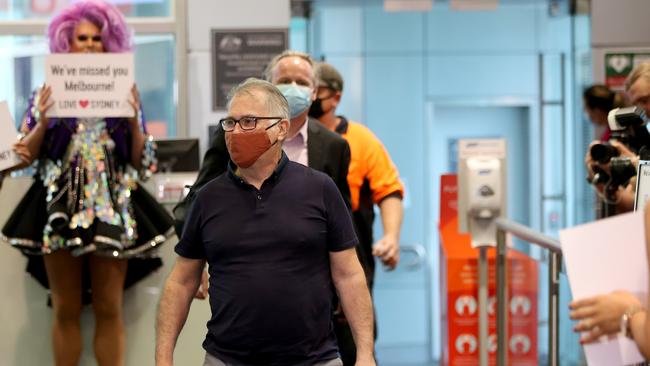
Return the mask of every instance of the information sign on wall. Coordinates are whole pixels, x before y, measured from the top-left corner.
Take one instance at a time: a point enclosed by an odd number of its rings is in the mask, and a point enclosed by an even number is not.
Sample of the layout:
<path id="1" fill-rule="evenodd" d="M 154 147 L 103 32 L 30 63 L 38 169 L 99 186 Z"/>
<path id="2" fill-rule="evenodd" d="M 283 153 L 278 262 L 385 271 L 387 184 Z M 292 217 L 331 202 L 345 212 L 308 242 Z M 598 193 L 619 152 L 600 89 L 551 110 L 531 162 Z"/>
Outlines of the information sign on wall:
<path id="1" fill-rule="evenodd" d="M 619 52 L 615 53 L 605 53 L 605 84 L 614 91 L 624 91 L 625 87 L 625 81 L 630 72 L 638 65 L 646 61 L 650 60 L 650 53 L 644 52 Z"/>
<path id="2" fill-rule="evenodd" d="M 262 78 L 264 70 L 271 59 L 276 55 L 288 48 L 288 36 L 287 29 L 281 29 L 219 30 L 213 29 L 211 40 L 212 44 L 213 106 L 213 110 L 222 110 L 226 108 L 228 92 L 235 86 L 250 77 Z"/>

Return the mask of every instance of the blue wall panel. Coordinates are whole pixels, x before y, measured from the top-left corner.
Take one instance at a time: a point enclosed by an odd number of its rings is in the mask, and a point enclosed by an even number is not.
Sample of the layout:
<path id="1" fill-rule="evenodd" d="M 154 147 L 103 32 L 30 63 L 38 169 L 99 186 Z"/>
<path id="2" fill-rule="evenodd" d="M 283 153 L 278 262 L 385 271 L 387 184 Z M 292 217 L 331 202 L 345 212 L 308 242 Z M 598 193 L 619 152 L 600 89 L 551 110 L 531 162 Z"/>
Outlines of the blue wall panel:
<path id="1" fill-rule="evenodd" d="M 312 51 L 313 56 L 318 58 L 322 55 L 340 54 L 361 53 L 363 48 L 363 9 L 359 7 L 343 6 L 332 6 L 330 7 L 317 7 L 314 11 L 314 20 L 317 22 L 315 32 L 315 40 Z"/>
<path id="2" fill-rule="evenodd" d="M 408 12 L 388 13 L 384 11 L 382 7 L 372 6 L 364 9 L 364 28 L 365 50 L 368 54 L 377 53 L 396 52 L 405 53 L 421 53 L 423 42 L 423 23 L 424 17 L 423 13 L 417 12 Z"/>
<path id="3" fill-rule="evenodd" d="M 469 55 L 439 55 L 427 57 L 427 71 L 428 75 L 427 96 L 436 98 L 475 97 L 505 97 L 510 96 L 527 97 L 536 95 L 538 91 L 538 79 L 537 58 L 536 54 L 488 54 L 476 53 Z"/>
<path id="4" fill-rule="evenodd" d="M 546 7 L 542 7 L 538 12 L 537 20 L 539 28 L 546 30 L 543 32 L 538 32 L 539 50 L 546 52 L 553 52 L 566 51 L 570 49 L 572 41 L 571 18 L 567 16 L 549 17 L 546 10 Z"/>
<path id="5" fill-rule="evenodd" d="M 423 243 L 424 224 L 423 215 L 425 208 L 421 199 L 424 194 L 424 177 L 423 173 L 424 142 L 422 138 L 424 125 L 423 106 L 423 86 L 421 57 L 411 56 L 367 56 L 366 63 L 365 100 L 366 108 L 366 123 L 384 144 L 408 185 L 411 206 L 406 208 L 404 224 L 402 230 L 402 243 Z"/>
<path id="6" fill-rule="evenodd" d="M 364 105 L 364 61 L 361 56 L 327 56 L 326 61 L 334 66 L 340 73 L 344 80 L 344 87 L 342 100 L 337 109 L 337 113 L 351 119 L 361 122 L 365 122 Z"/>
<path id="7" fill-rule="evenodd" d="M 536 33 L 538 32 L 536 18 L 537 7 L 529 5 L 500 5 L 496 11 L 453 11 L 449 9 L 449 3 L 435 5 L 431 12 L 427 13 L 426 23 L 427 51 L 463 51 L 470 50 L 474 52 L 479 51 L 499 52 L 516 51 L 537 51 Z"/>

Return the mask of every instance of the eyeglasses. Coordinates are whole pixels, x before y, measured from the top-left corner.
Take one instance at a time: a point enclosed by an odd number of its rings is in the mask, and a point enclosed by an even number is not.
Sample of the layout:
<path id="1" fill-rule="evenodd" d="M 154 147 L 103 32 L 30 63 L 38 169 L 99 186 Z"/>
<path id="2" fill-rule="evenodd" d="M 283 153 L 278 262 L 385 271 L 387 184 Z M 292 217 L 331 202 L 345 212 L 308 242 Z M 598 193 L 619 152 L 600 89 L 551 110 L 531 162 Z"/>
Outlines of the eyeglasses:
<path id="1" fill-rule="evenodd" d="M 79 35 L 78 34 L 77 39 L 80 42 L 85 42 L 89 40 L 87 39 L 91 39 L 94 42 L 101 42 L 102 40 L 102 39 L 101 35 L 96 35 L 91 37 L 87 35 Z"/>
<path id="2" fill-rule="evenodd" d="M 269 128 L 280 122 L 284 118 L 280 117 L 262 117 L 250 116 L 246 116 L 239 119 L 229 118 L 224 118 L 219 121 L 222 127 L 226 132 L 230 132 L 234 130 L 237 123 L 239 123 L 241 129 L 246 131 L 255 129 L 257 125 L 257 120 L 277 120 L 274 124 L 268 127 Z"/>

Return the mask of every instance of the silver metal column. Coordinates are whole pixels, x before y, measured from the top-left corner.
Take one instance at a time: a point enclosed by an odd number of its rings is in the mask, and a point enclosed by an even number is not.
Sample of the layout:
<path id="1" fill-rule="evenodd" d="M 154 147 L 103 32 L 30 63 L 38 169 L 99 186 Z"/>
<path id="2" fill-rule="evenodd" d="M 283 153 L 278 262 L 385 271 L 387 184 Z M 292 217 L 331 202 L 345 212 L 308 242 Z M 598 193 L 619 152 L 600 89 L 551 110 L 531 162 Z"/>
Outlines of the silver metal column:
<path id="1" fill-rule="evenodd" d="M 479 291 L 478 295 L 479 309 L 479 366 L 488 366 L 488 310 L 487 312 L 488 304 L 488 272 L 487 247 L 484 246 L 479 248 L 480 252 L 478 267 L 479 281 Z"/>
<path id="2" fill-rule="evenodd" d="M 506 233 L 502 229 L 498 229 L 497 234 L 496 280 L 497 282 L 497 366 L 504 366 L 508 365 L 508 327 L 508 297 L 507 264 L 507 256 Z"/>

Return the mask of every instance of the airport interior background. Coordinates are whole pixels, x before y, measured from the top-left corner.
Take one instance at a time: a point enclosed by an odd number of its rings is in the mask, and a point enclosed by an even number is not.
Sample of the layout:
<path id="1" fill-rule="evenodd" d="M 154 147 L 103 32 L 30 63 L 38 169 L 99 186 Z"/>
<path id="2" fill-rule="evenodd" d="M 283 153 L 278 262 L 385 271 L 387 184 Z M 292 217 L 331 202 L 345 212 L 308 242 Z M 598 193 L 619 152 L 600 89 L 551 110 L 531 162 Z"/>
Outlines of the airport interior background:
<path id="1" fill-rule="evenodd" d="M 582 90 L 595 81 L 597 46 L 626 47 L 625 43 L 596 43 L 596 27 L 616 28 L 620 23 L 606 21 L 609 12 L 619 11 L 613 4 L 631 4 L 627 16 L 650 10 L 643 1 L 493 0 L 497 7 L 482 10 L 453 8 L 454 0 L 435 0 L 426 11 L 387 11 L 383 0 L 325 0 L 303 1 L 275 0 L 116 0 L 135 32 L 136 79 L 151 132 L 162 138 L 199 138 L 201 156 L 209 143 L 208 131 L 226 112 L 211 109 L 212 91 L 210 29 L 288 28 L 289 46 L 336 65 L 346 81 L 340 112 L 352 120 L 363 122 L 381 139 L 397 166 L 406 189 L 401 263 L 395 271 L 378 270 L 374 294 L 378 322 L 377 357 L 381 365 L 437 365 L 445 356 L 447 342 L 442 324 L 446 306 L 442 298 L 442 257 L 438 231 L 440 175 L 456 171 L 458 138 L 506 138 L 508 146 L 508 217 L 556 238 L 560 229 L 593 220 L 594 193 L 584 179 L 583 154 L 594 133 L 582 109 Z M 72 0 L 0 0 L 0 100 L 7 100 L 17 125 L 21 120 L 31 91 L 44 82 L 44 57 L 48 52 L 44 30 L 49 17 Z M 0 312 L 3 334 L 0 344 L 0 365 L 49 364 L 49 338 L 50 315 L 45 303 L 45 292 L 23 272 L 23 259 L 18 252 L 5 246 L 0 247 L 0 293 L 5 302 Z M 161 249 L 166 261 L 163 270 L 126 292 L 127 365 L 152 365 L 155 308 L 161 287 L 173 261 L 172 241 Z M 179 343 L 182 364 L 199 364 L 204 355 L 200 347 L 210 307 L 204 302 L 195 302 Z M 537 262 L 539 273 L 537 354 L 543 366 L 547 349 L 548 314 L 546 306 L 548 255 L 542 251 L 519 242 L 518 248 Z M 562 365 L 582 365 L 582 351 L 567 314 L 571 296 L 565 276 L 561 275 L 560 354 Z M 23 192 L 30 174 L 16 172 L 0 192 L 0 223 L 4 221 Z M 84 336 L 88 343 L 92 334 L 92 314 L 84 312 Z M 91 350 L 84 353 L 82 365 L 93 365 Z M 151 184 L 154 193 L 161 186 L 160 179 Z"/>

